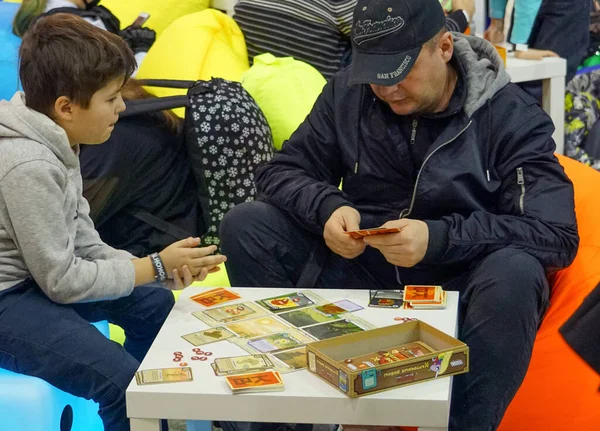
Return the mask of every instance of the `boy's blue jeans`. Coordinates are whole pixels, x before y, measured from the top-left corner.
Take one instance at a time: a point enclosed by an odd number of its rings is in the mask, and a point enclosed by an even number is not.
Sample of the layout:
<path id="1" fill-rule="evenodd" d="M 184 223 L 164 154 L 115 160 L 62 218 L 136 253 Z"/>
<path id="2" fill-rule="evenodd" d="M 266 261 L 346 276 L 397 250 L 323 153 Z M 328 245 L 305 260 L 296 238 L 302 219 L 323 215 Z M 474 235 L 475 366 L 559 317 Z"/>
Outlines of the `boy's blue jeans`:
<path id="1" fill-rule="evenodd" d="M 149 285 L 137 287 L 128 297 L 105 301 L 65 305 L 52 302 L 33 281 L 26 281 L 0 294 L 0 367 L 11 371 L 41 378 L 63 391 L 88 399 L 92 399 L 100 405 L 99 413 L 107 431 L 121 431 L 130 429 L 126 413 L 125 392 L 137 369 L 174 304 L 173 293 L 165 289 Z M 107 339 L 88 322 L 106 320 L 122 327 L 125 331 L 126 339 L 124 346 Z"/>

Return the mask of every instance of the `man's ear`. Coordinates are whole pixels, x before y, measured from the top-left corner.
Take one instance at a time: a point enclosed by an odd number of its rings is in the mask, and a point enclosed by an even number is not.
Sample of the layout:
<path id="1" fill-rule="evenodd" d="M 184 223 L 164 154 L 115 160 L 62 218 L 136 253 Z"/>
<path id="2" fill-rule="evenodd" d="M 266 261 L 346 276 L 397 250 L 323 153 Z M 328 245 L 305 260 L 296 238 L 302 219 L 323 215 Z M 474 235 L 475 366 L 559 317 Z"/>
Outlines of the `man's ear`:
<path id="1" fill-rule="evenodd" d="M 442 56 L 446 63 L 450 61 L 453 55 L 453 47 L 454 43 L 452 34 L 450 32 L 446 32 L 440 36 L 439 47 L 442 53 Z"/>
<path id="2" fill-rule="evenodd" d="M 72 120 L 73 112 L 75 106 L 68 97 L 64 96 L 60 96 L 55 102 L 53 115 L 54 119 L 60 122 L 68 122 Z"/>

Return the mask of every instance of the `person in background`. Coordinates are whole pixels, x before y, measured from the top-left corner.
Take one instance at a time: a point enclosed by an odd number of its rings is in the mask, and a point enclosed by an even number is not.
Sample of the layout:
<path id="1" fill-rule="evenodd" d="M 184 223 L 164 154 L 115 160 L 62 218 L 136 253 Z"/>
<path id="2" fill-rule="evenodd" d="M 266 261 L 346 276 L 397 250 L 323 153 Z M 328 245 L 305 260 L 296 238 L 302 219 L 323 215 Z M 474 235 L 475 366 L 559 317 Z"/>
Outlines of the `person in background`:
<path id="1" fill-rule="evenodd" d="M 358 0 L 241 0 L 235 5 L 233 18 L 240 27 L 245 37 L 250 63 L 251 65 L 254 57 L 267 52 L 279 57 L 292 57 L 312 65 L 327 79 L 349 64 L 351 59 L 351 49 L 350 32 L 352 24 L 352 14 Z M 447 25 L 450 31 L 464 32 L 474 14 L 474 0 L 454 0 L 452 10 L 447 19 Z"/>
<path id="2" fill-rule="evenodd" d="M 21 38 L 31 25 L 42 16 L 57 13 L 70 13 L 78 15 L 95 26 L 121 36 L 128 44 L 135 55 L 138 67 L 156 39 L 156 35 L 154 31 L 148 28 L 131 25 L 120 31 L 120 22 L 108 9 L 100 5 L 100 0 L 23 0 L 22 4 L 14 18 L 13 25 L 13 33 Z"/>
<path id="3" fill-rule="evenodd" d="M 89 205 L 81 193 L 81 176 L 78 157 L 80 144 L 97 145 L 108 140 L 124 107 L 120 89 L 136 67 L 133 53 L 122 39 L 71 14 L 58 14 L 41 18 L 25 33 L 20 49 L 19 74 L 25 93 L 17 92 L 10 102 L 0 100 L 0 258 L 0 367 L 19 373 L 40 378 L 68 393 L 99 403 L 99 414 L 107 431 L 126 431 L 130 429 L 126 411 L 125 391 L 174 304 L 172 290 L 187 287 L 195 280 L 202 280 L 226 260 L 223 256 L 211 256 L 217 247 L 198 248 L 200 238 L 189 238 L 173 243 L 159 253 L 138 259 L 125 251 L 115 249 L 102 242 L 89 216 Z M 127 337 L 123 346 L 106 338 L 89 323 L 106 320 L 122 327 Z"/>
<path id="4" fill-rule="evenodd" d="M 568 83 L 574 76 L 588 49 L 591 5 L 591 0 L 515 0 L 514 7 L 512 29 L 507 41 L 513 44 L 516 58 L 525 59 L 540 60 L 545 57 L 561 57 L 567 60 L 566 82 Z M 504 19 L 507 0 L 490 0 L 489 7 L 489 14 L 492 22 L 484 34 L 484 39 L 496 44 L 505 42 L 504 25 Z M 538 82 L 521 86 L 537 98 L 541 98 L 541 86 Z"/>

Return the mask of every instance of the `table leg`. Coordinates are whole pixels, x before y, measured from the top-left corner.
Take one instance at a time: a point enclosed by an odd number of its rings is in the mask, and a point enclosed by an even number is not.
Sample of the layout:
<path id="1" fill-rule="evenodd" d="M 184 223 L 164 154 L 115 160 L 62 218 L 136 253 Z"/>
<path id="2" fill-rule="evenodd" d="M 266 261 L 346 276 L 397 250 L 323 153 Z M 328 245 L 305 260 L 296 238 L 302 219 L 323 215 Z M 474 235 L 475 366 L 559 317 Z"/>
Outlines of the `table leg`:
<path id="1" fill-rule="evenodd" d="M 157 419 L 145 419 L 131 418 L 130 423 L 131 431 L 162 431 L 161 421 Z"/>
<path id="2" fill-rule="evenodd" d="M 542 88 L 543 92 L 542 98 L 543 108 L 547 114 L 551 117 L 555 127 L 555 131 L 553 135 L 556 145 L 556 152 L 560 154 L 564 154 L 564 119 L 565 115 L 564 108 L 565 86 L 565 76 L 560 77 L 555 77 L 543 80 Z"/>

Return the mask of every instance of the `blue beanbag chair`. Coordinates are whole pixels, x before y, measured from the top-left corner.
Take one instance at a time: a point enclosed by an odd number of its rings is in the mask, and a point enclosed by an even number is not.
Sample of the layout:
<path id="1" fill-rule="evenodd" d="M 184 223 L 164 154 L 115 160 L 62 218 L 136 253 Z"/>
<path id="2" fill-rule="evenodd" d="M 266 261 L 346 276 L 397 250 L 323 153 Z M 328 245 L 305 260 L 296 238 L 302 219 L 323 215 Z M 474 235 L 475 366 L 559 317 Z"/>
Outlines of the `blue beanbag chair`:
<path id="1" fill-rule="evenodd" d="M 12 33 L 12 21 L 20 5 L 19 3 L 0 2 L 0 95 L 0 99 L 10 100 L 16 91 L 20 89 L 18 74 L 18 51 L 21 41 L 21 39 Z"/>

